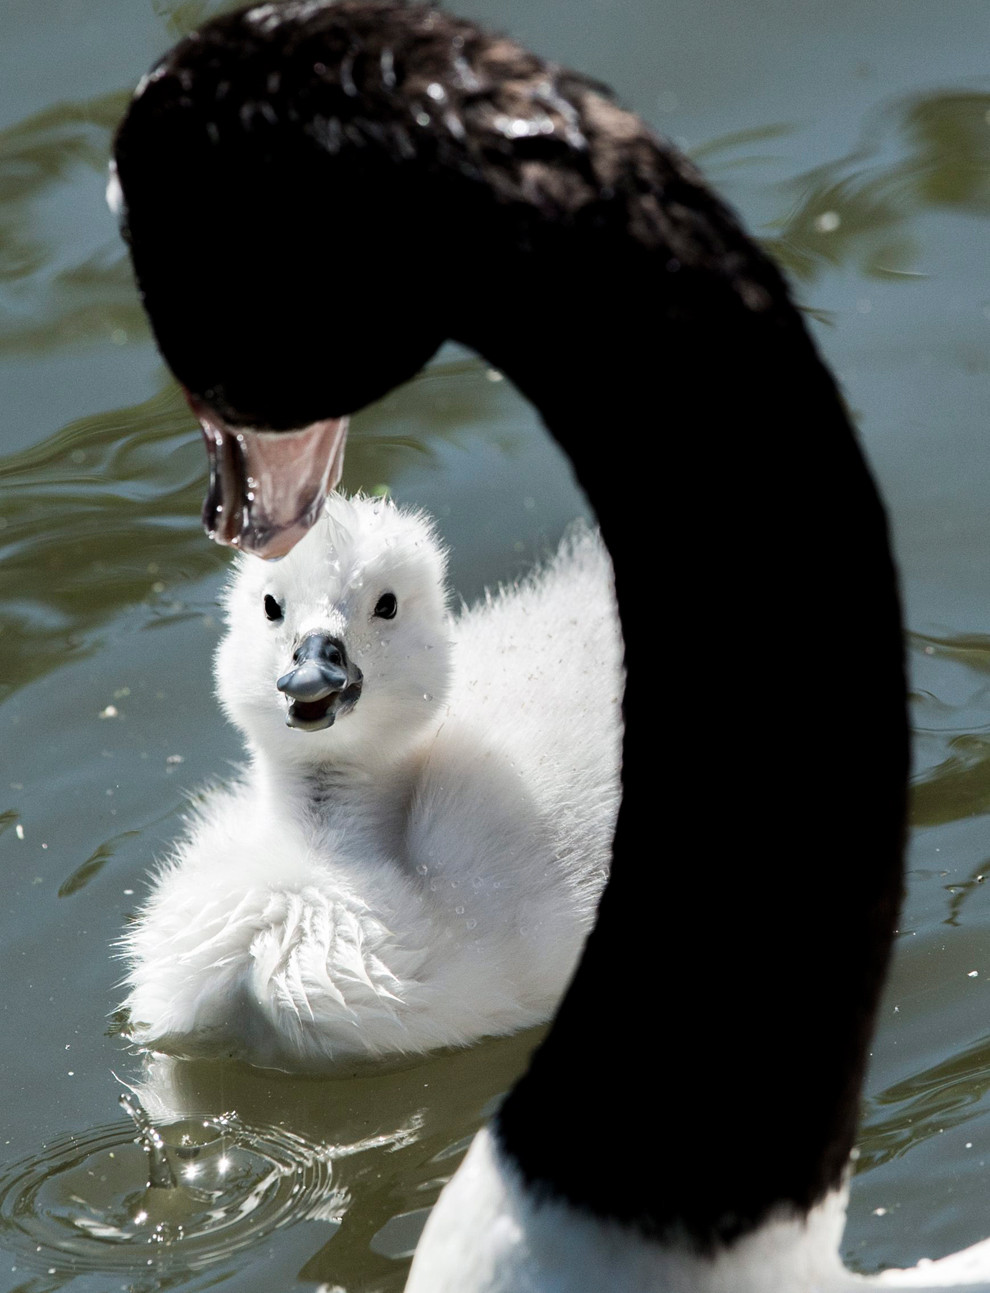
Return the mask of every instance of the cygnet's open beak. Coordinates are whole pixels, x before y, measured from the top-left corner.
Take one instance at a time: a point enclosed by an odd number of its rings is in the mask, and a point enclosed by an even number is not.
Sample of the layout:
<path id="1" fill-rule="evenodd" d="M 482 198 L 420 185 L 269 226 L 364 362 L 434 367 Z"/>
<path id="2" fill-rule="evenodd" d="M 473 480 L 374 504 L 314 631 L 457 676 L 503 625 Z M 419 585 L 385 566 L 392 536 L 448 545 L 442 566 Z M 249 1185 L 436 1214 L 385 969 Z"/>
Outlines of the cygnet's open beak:
<path id="1" fill-rule="evenodd" d="M 349 660 L 344 645 L 339 639 L 323 633 L 311 633 L 298 645 L 293 656 L 294 667 L 277 681 L 277 687 L 290 701 L 286 716 L 287 725 L 306 731 L 315 731 L 330 727 L 336 719 L 353 708 L 361 692 L 363 677 L 361 670 Z"/>
<path id="2" fill-rule="evenodd" d="M 202 515 L 204 527 L 213 540 L 269 559 L 284 556 L 320 516 L 326 495 L 337 485 L 342 473 L 347 427 L 347 418 L 322 420 L 298 431 L 266 432 L 230 426 L 199 398 L 186 391 L 186 397 L 201 426 L 210 463 L 210 484 Z"/>

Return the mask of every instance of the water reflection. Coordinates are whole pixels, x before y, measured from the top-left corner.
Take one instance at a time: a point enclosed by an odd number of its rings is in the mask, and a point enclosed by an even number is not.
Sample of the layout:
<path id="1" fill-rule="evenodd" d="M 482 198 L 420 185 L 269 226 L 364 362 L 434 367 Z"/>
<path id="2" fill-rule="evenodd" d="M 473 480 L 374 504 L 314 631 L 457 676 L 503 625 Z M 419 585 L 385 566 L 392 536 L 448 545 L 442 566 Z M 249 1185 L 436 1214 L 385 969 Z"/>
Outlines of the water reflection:
<path id="1" fill-rule="evenodd" d="M 57 1278 L 45 1287 L 60 1288 L 79 1270 L 153 1272 L 157 1289 L 182 1283 L 193 1272 L 222 1260 L 229 1271 L 240 1250 L 290 1222 L 315 1222 L 299 1278 L 347 1288 L 401 1289 L 411 1249 L 429 1207 L 499 1095 L 512 1083 L 543 1031 L 530 1032 L 387 1069 L 370 1066 L 334 1079 L 292 1076 L 230 1063 L 153 1058 L 129 1085 L 138 1129 L 123 1121 L 56 1141 L 0 1174 L 0 1232 L 23 1264 Z M 149 1177 L 147 1140 L 158 1146 L 159 1169 Z"/>
<path id="2" fill-rule="evenodd" d="M 912 786 L 911 824 L 915 827 L 938 825 L 990 812 L 990 737 L 967 732 L 951 738 L 948 757 Z"/>
<path id="3" fill-rule="evenodd" d="M 74 870 L 60 885 L 56 893 L 59 898 L 69 897 L 83 888 L 101 872 L 106 864 L 112 859 L 119 845 L 128 840 L 138 838 L 141 833 L 137 831 L 124 831 L 100 843 L 87 859 Z"/>
<path id="4" fill-rule="evenodd" d="M 954 209 L 985 218 L 990 212 L 990 94 L 983 92 L 950 92 L 914 98 L 903 105 L 900 115 L 900 127 L 910 146 L 917 198 L 920 204 Z"/>
<path id="5" fill-rule="evenodd" d="M 971 895 L 990 878 L 990 858 L 983 858 L 965 879 L 948 884 L 945 888 L 950 897 L 945 923 L 960 926 L 963 909 Z"/>
<path id="6" fill-rule="evenodd" d="M 777 231 L 764 244 L 794 277 L 807 283 L 815 282 L 826 269 L 853 263 L 865 277 L 910 277 L 916 275 L 922 251 L 916 221 L 925 210 L 950 209 L 984 217 L 990 214 L 990 93 L 935 92 L 913 96 L 886 107 L 868 130 L 862 146 L 848 156 L 811 169 L 787 181 L 780 190 L 790 209 L 773 223 Z M 895 161 L 880 162 L 876 155 L 893 149 L 898 153 Z"/>
<path id="7" fill-rule="evenodd" d="M 126 105 L 128 93 L 121 91 L 80 104 L 61 103 L 0 132 L 0 304 L 0 353 L 46 351 L 67 344 L 147 335 L 147 326 L 110 216 L 88 246 L 66 202 L 78 182 L 78 168 L 89 170 L 97 183 L 106 170 L 110 136 Z"/>
<path id="8" fill-rule="evenodd" d="M 915 778 L 912 786 L 910 822 L 914 828 L 935 826 L 990 812 L 990 721 L 990 636 L 969 633 L 939 637 L 921 634 L 910 634 L 915 742 Z"/>
<path id="9" fill-rule="evenodd" d="M 332 1192 L 329 1158 L 283 1128 L 253 1126 L 232 1115 L 186 1119 L 143 1129 L 138 1138 L 124 1121 L 50 1142 L 41 1154 L 14 1164 L 0 1174 L 0 1230 L 8 1247 L 28 1269 L 40 1269 L 64 1282 L 81 1272 L 138 1272 L 183 1280 L 192 1272 L 218 1263 L 319 1207 L 327 1208 Z M 152 1139 L 158 1159 L 157 1176 L 148 1172 L 148 1138 Z"/>
<path id="10" fill-rule="evenodd" d="M 990 1038 L 984 1037 L 976 1044 L 893 1085 L 876 1095 L 868 1102 L 859 1138 L 858 1172 L 867 1171 L 905 1153 L 918 1142 L 939 1134 L 972 1118 L 974 1106 L 982 1103 L 990 1090 Z"/>
<path id="11" fill-rule="evenodd" d="M 173 41 L 182 37 L 219 13 L 239 7 L 239 0 L 152 0 L 152 10 L 164 20 L 166 30 Z"/>
<path id="12" fill-rule="evenodd" d="M 38 446 L 5 458 L 0 465 L 5 481 L 2 522 L 3 564 L 6 597 L 2 612 L 5 687 L 12 692 L 72 659 L 92 652 L 100 643 L 100 630 L 122 607 L 145 604 L 147 620 L 184 611 L 174 599 L 175 585 L 221 565 L 219 554 L 190 529 L 190 519 L 198 511 L 202 467 L 199 446 L 189 439 L 189 418 L 176 391 L 171 386 L 138 407 L 74 422 Z"/>
<path id="13" fill-rule="evenodd" d="M 494 1039 L 467 1050 L 437 1054 L 402 1068 L 368 1067 L 352 1076 L 327 1080 L 276 1074 L 233 1064 L 157 1059 L 138 1086 L 143 1103 L 156 1116 L 180 1116 L 231 1108 L 253 1124 L 266 1121 L 276 1109 L 280 1125 L 320 1147 L 332 1166 L 333 1192 L 329 1207 L 311 1209 L 306 1215 L 335 1223 L 332 1235 L 313 1234 L 313 1250 L 298 1277 L 356 1291 L 360 1289 L 401 1290 L 406 1274 L 409 1231 L 394 1220 L 427 1209 L 456 1167 L 473 1134 L 492 1111 L 493 1103 L 514 1080 L 544 1031 L 539 1028 L 510 1038 Z"/>

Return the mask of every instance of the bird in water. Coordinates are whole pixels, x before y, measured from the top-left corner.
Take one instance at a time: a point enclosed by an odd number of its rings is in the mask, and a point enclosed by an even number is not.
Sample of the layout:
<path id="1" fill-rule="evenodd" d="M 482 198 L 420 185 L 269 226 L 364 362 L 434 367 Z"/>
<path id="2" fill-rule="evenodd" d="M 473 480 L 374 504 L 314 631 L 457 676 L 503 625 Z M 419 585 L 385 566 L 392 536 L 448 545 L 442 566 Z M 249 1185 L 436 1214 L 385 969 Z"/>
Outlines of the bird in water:
<path id="1" fill-rule="evenodd" d="M 861 1085 L 902 891 L 908 744 L 900 603 L 883 508 L 842 401 L 778 270 L 685 158 L 595 83 L 435 8 L 371 0 L 290 0 L 223 15 L 180 43 L 145 77 L 118 133 L 110 188 L 157 341 L 199 417 L 214 462 L 206 525 L 220 540 L 272 555 L 292 544 L 339 468 L 343 419 L 415 374 L 448 337 L 476 350 L 532 400 L 590 498 L 612 559 L 625 648 L 623 795 L 600 915 L 548 1036 L 440 1200 L 414 1259 L 410 1290 L 661 1289 L 698 1293 L 861 1288 L 837 1256 Z M 890 1287 L 990 1286 L 990 1251 L 981 1246 L 943 1262 L 873 1280 Z"/>
<path id="2" fill-rule="evenodd" d="M 293 1071 L 338 1068 L 341 1063 L 460 1044 L 540 1023 L 550 1016 L 570 977 L 606 877 L 619 794 L 621 651 L 608 556 L 594 532 L 574 529 L 550 564 L 455 616 L 448 615 L 444 552 L 427 517 L 382 499 L 331 495 L 322 518 L 278 564 L 241 557 L 225 599 L 226 631 L 216 657 L 216 686 L 223 708 L 245 737 L 250 761 L 239 783 L 208 792 L 124 940 L 131 1038 L 150 1049 L 181 1055 L 231 1056 Z"/>

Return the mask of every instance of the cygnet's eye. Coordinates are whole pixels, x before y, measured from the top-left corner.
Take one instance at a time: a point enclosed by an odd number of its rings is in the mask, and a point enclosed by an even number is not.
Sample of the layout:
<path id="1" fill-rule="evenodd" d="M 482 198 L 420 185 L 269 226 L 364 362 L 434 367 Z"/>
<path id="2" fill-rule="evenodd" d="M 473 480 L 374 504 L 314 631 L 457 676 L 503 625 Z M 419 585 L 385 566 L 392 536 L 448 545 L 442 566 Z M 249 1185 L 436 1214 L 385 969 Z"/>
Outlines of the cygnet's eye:
<path id="1" fill-rule="evenodd" d="M 393 593 L 387 592 L 380 597 L 375 607 L 374 616 L 385 619 L 390 620 L 395 617 L 397 610 L 397 599 Z"/>
<path id="2" fill-rule="evenodd" d="M 284 609 L 272 594 L 266 594 L 264 600 L 264 606 L 265 612 L 269 620 L 274 622 L 282 620 L 284 616 Z"/>

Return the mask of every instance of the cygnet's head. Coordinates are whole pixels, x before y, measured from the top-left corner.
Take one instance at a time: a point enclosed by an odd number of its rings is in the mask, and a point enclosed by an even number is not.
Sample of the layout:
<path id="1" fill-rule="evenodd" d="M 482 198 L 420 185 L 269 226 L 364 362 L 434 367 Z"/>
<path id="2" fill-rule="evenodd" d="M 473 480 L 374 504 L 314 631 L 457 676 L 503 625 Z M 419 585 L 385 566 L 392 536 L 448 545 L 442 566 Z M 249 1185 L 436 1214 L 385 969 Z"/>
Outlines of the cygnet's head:
<path id="1" fill-rule="evenodd" d="M 216 655 L 216 690 L 225 711 L 253 746 L 277 760 L 308 763 L 349 762 L 387 763 L 405 754 L 441 706 L 449 682 L 450 648 L 446 608 L 445 555 L 426 516 L 402 510 L 385 499 L 329 497 L 323 517 L 285 559 L 273 564 L 241 556 L 226 595 L 227 630 Z"/>

